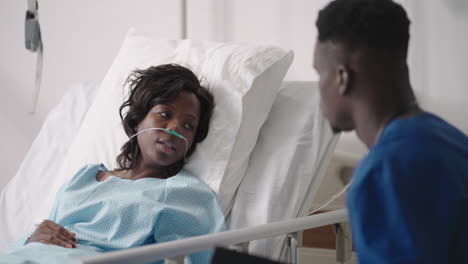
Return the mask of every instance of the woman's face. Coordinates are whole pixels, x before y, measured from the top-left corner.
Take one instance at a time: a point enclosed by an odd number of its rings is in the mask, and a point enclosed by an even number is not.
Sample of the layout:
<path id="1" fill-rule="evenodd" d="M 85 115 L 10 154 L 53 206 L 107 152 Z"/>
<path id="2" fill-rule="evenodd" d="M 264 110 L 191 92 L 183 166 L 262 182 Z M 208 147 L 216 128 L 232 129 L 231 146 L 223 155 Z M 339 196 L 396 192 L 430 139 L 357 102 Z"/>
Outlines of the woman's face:
<path id="1" fill-rule="evenodd" d="M 137 139 L 141 151 L 143 164 L 155 167 L 167 167 L 184 158 L 186 149 L 190 149 L 192 145 L 198 128 L 200 116 L 200 104 L 198 99 L 193 93 L 187 92 L 181 92 L 177 98 L 173 101 L 165 104 L 159 104 L 150 109 L 143 120 L 138 124 L 138 131 L 149 128 L 163 128 L 175 131 L 186 138 L 188 145 L 187 147 L 184 140 L 166 132 L 159 130 L 151 130 L 138 135 Z"/>

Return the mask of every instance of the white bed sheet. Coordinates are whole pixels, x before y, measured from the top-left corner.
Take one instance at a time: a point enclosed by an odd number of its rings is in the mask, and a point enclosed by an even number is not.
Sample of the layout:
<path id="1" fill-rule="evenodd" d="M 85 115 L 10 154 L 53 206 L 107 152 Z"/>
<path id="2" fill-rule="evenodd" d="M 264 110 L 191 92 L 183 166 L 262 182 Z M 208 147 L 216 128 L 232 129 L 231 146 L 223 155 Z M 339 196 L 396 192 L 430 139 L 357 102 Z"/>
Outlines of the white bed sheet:
<path id="1" fill-rule="evenodd" d="M 316 82 L 284 82 L 270 113 L 260 132 L 258 140 L 251 156 L 247 171 L 238 190 L 231 214 L 229 228 L 234 229 L 259 225 L 282 220 L 290 219 L 306 215 L 312 205 L 313 200 L 323 178 L 336 144 L 337 138 L 333 136 L 330 126 L 324 117 L 320 108 L 318 86 Z M 249 252 L 253 254 L 273 258 L 278 258 L 285 241 L 284 236 L 254 241 L 250 243 Z"/>
<path id="2" fill-rule="evenodd" d="M 34 178 L 52 171 L 57 171 L 64 160 L 72 141 L 75 137 L 84 117 L 86 114 L 93 100 L 98 82 L 87 82 L 73 85 L 69 88 L 57 106 L 53 108 L 47 116 L 38 135 L 34 141 L 15 176 L 11 180 L 5 187 L 0 196 L 0 251 L 13 241 L 19 239 L 19 234 L 25 234 L 30 231 L 29 229 L 31 221 L 38 223 L 48 216 L 46 215 L 33 215 L 30 200 L 34 198 L 47 203 L 52 202 L 43 199 L 45 197 L 33 197 L 29 196 L 27 190 L 36 189 L 43 190 L 45 195 L 50 190 L 48 178 L 50 177 L 45 176 L 43 181 L 38 182 Z"/>

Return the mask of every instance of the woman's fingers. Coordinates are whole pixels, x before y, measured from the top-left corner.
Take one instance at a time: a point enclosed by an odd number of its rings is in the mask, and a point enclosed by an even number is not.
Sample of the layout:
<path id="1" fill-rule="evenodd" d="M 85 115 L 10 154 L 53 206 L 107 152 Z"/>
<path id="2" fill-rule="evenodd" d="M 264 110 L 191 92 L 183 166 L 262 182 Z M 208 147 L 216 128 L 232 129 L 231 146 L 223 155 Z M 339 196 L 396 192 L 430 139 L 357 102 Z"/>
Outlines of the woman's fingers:
<path id="1" fill-rule="evenodd" d="M 62 226 L 49 220 L 47 220 L 46 225 L 51 228 L 51 229 L 56 231 L 60 233 L 68 238 L 72 240 L 76 238 L 75 237 L 74 233 L 69 231 Z"/>
<path id="2" fill-rule="evenodd" d="M 64 236 L 60 233 L 57 233 L 54 238 L 58 242 L 66 245 L 64 246 L 68 248 L 76 247 L 76 242 L 74 240 L 70 240 L 70 239 Z"/>
<path id="3" fill-rule="evenodd" d="M 38 242 L 49 245 L 52 245 L 59 246 L 67 248 L 71 248 L 71 245 L 68 244 L 63 242 L 52 242 L 49 240 L 48 240 L 42 239 L 44 240 L 39 240 Z"/>
<path id="4" fill-rule="evenodd" d="M 38 235 L 36 239 L 40 242 L 45 243 L 42 241 L 44 241 L 48 242 L 44 244 L 47 244 L 61 246 L 63 247 L 70 248 L 76 247 L 76 243 L 66 238 L 62 235 L 58 233 L 52 233 L 54 234 L 48 233 L 43 233 L 39 235 Z"/>
<path id="5" fill-rule="evenodd" d="M 76 235 L 59 225 L 49 220 L 44 220 L 37 228 L 33 234 L 32 234 L 27 243 L 34 242 L 40 242 L 45 244 L 63 246 L 61 247 L 71 248 L 76 247 Z"/>
<path id="6" fill-rule="evenodd" d="M 74 242 L 76 239 L 75 234 L 69 231 L 60 225 L 53 222 L 49 220 L 46 220 L 46 225 L 53 230 L 61 234 L 69 240 Z"/>
<path id="7" fill-rule="evenodd" d="M 55 245 L 67 248 L 71 248 L 74 247 L 70 244 L 64 241 L 53 235 L 47 234 L 42 234 L 39 238 L 39 242 L 50 245 Z"/>

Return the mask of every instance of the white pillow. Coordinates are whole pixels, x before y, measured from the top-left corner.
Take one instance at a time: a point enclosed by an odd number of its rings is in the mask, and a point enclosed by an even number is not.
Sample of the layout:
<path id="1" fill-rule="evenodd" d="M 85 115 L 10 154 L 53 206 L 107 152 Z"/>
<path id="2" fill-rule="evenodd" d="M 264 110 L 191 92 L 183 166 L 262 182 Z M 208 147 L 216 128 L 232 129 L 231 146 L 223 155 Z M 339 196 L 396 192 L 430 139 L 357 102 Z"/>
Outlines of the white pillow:
<path id="1" fill-rule="evenodd" d="M 118 110 L 123 101 L 127 89 L 123 89 L 123 83 L 133 69 L 144 69 L 150 66 L 168 63 L 177 63 L 190 68 L 202 79 L 202 83 L 210 88 L 215 98 L 216 105 L 212 119 L 208 136 L 202 143 L 197 145 L 197 149 L 190 159 L 186 168 L 205 182 L 218 194 L 224 212 L 228 213 L 238 186 L 248 165 L 248 158 L 255 144 L 260 128 L 267 117 L 282 80 L 292 62 L 293 54 L 276 47 L 234 43 L 197 42 L 188 40 L 163 40 L 136 35 L 130 30 L 117 56 L 103 81 L 99 90 L 66 157 L 66 162 L 54 180 L 50 182 L 50 192 L 45 198 L 45 203 L 33 202 L 34 215 L 43 218 L 50 209 L 56 190 L 84 164 L 101 162 L 111 169 L 117 166 L 115 159 L 127 138 L 122 128 Z"/>
<path id="2" fill-rule="evenodd" d="M 308 212 L 335 148 L 337 137 L 334 137 L 329 124 L 324 117 L 320 108 L 318 87 L 316 82 L 285 82 L 278 94 L 267 120 L 261 129 L 258 141 L 251 155 L 250 163 L 238 190 L 230 219 L 230 229 L 249 227 L 303 216 Z M 252 241 L 249 247 L 249 253 L 277 259 L 284 241 L 282 236 L 268 239 Z"/>
<path id="3" fill-rule="evenodd" d="M 63 163 L 71 143 L 75 137 L 83 119 L 94 97 L 98 84 L 93 82 L 72 85 L 62 98 L 58 105 L 49 112 L 39 132 L 16 174 L 5 187 L 2 192 L 0 198 L 0 251 L 13 241 L 18 239 L 26 233 L 30 231 L 31 224 L 33 220 L 32 207 L 43 201 L 43 197 L 48 194 L 50 181 L 54 181 L 57 177 L 56 172 Z"/>

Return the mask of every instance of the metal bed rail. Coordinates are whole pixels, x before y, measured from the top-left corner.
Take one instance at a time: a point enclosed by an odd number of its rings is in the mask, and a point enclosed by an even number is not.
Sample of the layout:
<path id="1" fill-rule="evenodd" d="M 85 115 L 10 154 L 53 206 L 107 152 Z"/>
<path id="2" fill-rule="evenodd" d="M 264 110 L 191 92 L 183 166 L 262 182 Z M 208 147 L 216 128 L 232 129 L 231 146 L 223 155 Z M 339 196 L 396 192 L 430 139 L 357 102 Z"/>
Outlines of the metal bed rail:
<path id="1" fill-rule="evenodd" d="M 86 258 L 76 263 L 89 264 L 102 264 L 145 263 L 160 260 L 173 258 L 179 256 L 184 256 L 193 253 L 212 249 L 216 247 L 222 246 L 241 245 L 256 240 L 282 235 L 295 234 L 303 230 L 309 229 L 326 225 L 347 222 L 347 213 L 346 208 L 334 211 L 308 216 L 251 227 L 233 230 L 184 239 L 162 243 L 148 245 L 136 248 L 121 250 L 102 254 L 98 256 Z"/>

